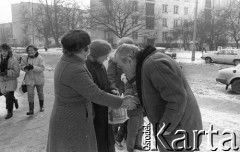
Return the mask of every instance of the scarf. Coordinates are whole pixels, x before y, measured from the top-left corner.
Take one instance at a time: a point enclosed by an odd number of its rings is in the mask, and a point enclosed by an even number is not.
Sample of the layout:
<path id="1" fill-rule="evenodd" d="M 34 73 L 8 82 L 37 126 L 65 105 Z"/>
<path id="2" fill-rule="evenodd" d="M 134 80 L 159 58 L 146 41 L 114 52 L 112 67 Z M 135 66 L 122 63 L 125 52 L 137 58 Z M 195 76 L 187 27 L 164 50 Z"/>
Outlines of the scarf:
<path id="1" fill-rule="evenodd" d="M 0 72 L 5 72 L 7 70 L 8 66 L 8 59 L 11 57 L 7 56 L 7 58 L 3 59 L 2 55 L 1 54 L 1 59 L 0 68 Z"/>
<path id="2" fill-rule="evenodd" d="M 29 58 L 37 58 L 39 54 L 37 51 L 36 54 L 34 56 L 30 56 L 28 55 Z"/>
<path id="3" fill-rule="evenodd" d="M 140 101 L 143 106 L 142 95 L 142 78 L 141 74 L 142 70 L 142 66 L 144 61 L 148 56 L 154 52 L 155 52 L 156 48 L 150 45 L 147 45 L 146 47 L 137 54 L 137 58 L 136 71 L 136 81 L 137 91 L 139 98 Z"/>

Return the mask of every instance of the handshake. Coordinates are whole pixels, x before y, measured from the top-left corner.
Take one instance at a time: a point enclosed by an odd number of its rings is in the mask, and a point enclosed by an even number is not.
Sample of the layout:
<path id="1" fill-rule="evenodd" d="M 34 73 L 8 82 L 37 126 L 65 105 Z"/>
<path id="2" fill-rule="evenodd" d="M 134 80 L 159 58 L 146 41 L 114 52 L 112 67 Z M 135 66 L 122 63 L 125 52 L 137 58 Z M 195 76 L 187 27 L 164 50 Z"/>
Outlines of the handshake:
<path id="1" fill-rule="evenodd" d="M 25 65 L 24 70 L 28 70 L 28 71 L 33 69 L 34 68 L 33 65 L 30 64 L 26 66 Z"/>
<path id="2" fill-rule="evenodd" d="M 127 110 L 131 110 L 136 109 L 136 108 L 139 103 L 139 99 L 136 97 L 129 95 L 128 95 L 123 98 L 123 102 L 121 107 L 124 108 L 129 109 Z"/>

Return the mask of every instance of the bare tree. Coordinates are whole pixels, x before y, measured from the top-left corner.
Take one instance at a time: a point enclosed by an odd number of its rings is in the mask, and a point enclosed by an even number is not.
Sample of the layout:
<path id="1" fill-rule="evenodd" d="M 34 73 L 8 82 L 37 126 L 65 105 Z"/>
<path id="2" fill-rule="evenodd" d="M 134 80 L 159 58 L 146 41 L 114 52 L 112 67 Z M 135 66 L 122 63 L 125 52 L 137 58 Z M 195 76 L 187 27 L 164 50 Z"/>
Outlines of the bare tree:
<path id="1" fill-rule="evenodd" d="M 40 4 L 42 4 L 44 11 L 46 14 L 46 20 L 49 24 L 50 30 L 53 38 L 57 47 L 60 47 L 59 39 L 63 34 L 65 32 L 64 27 L 64 16 L 62 12 L 63 8 L 63 5 L 64 1 L 62 0 L 55 0 L 52 2 L 51 3 L 47 0 L 43 1 L 44 0 L 39 0 Z"/>
<path id="2" fill-rule="evenodd" d="M 110 31 L 114 34 L 119 38 L 131 35 L 133 31 L 138 31 L 138 34 L 141 35 L 141 31 L 143 33 L 146 26 L 146 19 L 143 10 L 141 9 L 138 10 L 138 1 L 131 0 L 113 0 L 102 0 L 101 2 L 103 7 L 99 6 L 91 6 L 91 10 L 90 8 L 89 11 L 91 19 L 91 26 L 89 27 L 93 28 L 97 27 L 100 29 Z"/>
<path id="3" fill-rule="evenodd" d="M 64 20 L 66 28 L 66 30 L 70 30 L 78 28 L 80 29 L 85 28 L 87 28 L 87 19 L 86 15 L 87 11 L 86 10 L 82 10 L 79 5 L 77 1 L 73 0 L 72 2 L 67 1 L 67 3 L 65 3 L 65 5 L 63 9 L 64 18 L 65 18 Z"/>
<path id="4" fill-rule="evenodd" d="M 181 20 L 180 24 L 176 27 L 174 27 L 172 31 L 171 31 L 173 35 L 173 39 L 176 40 L 180 40 L 182 44 L 182 46 L 184 49 L 188 49 L 189 50 L 190 48 L 189 43 L 192 39 L 193 35 L 193 21 L 189 20 L 191 21 L 185 20 Z"/>
<path id="5" fill-rule="evenodd" d="M 239 47 L 240 35 L 240 2 L 238 1 L 232 1 L 228 8 L 226 9 L 225 10 L 227 15 L 228 27 L 229 36 L 233 38 L 235 41 L 237 49 Z"/>

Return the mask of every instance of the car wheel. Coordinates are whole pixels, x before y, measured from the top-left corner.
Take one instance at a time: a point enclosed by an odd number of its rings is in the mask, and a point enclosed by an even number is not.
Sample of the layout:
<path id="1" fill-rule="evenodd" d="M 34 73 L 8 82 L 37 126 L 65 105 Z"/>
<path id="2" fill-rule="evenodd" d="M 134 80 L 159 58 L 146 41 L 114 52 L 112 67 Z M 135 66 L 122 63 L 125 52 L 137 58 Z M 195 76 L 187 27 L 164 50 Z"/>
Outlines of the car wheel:
<path id="1" fill-rule="evenodd" d="M 238 65 L 240 62 L 240 60 L 235 60 L 233 61 L 234 65 Z"/>
<path id="2" fill-rule="evenodd" d="M 240 94 L 240 79 L 236 80 L 234 80 L 231 85 L 232 91 L 238 94 Z"/>
<path id="3" fill-rule="evenodd" d="M 213 60 L 209 57 L 206 57 L 205 60 L 206 63 L 211 63 L 212 61 Z"/>

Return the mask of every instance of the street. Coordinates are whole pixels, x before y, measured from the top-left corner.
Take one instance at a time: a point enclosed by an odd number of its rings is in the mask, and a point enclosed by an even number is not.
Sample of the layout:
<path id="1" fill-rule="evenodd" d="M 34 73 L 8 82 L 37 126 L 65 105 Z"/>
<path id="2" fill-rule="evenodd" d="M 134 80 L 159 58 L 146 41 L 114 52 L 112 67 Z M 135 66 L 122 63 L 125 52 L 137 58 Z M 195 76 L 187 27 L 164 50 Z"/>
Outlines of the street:
<path id="1" fill-rule="evenodd" d="M 219 68 L 224 67 L 229 67 L 229 65 L 206 64 L 199 60 L 199 64 L 191 63 L 178 63 L 180 64 L 195 95 L 199 104 L 202 115 L 204 129 L 207 133 L 212 123 L 213 127 L 213 130 L 218 130 L 220 135 L 213 135 L 213 146 L 217 147 L 221 139 L 229 137 L 229 135 L 222 135 L 224 129 L 231 129 L 236 135 L 236 142 L 239 147 L 240 145 L 240 105 L 240 95 L 233 94 L 230 88 L 226 92 L 225 86 L 216 82 L 217 73 Z M 19 101 L 19 109 L 15 110 L 12 118 L 8 120 L 3 119 L 6 114 L 4 97 L 0 97 L 0 152 L 44 152 L 46 148 L 46 144 L 47 140 L 49 119 L 54 101 L 53 78 L 53 70 L 50 69 L 55 66 L 60 56 L 59 54 L 42 54 L 46 62 L 48 68 L 45 72 L 46 83 L 44 88 L 45 96 L 45 111 L 41 113 L 39 111 L 39 105 L 37 97 L 35 93 L 35 114 L 31 117 L 25 115 L 28 110 L 27 94 L 21 95 L 17 89 L 16 96 Z M 211 150 L 207 147 L 209 142 L 206 135 L 204 135 L 202 144 L 200 147 L 200 152 L 206 152 Z M 21 76 L 19 79 L 19 86 L 20 86 L 24 73 L 21 72 Z M 217 151 L 222 151 L 220 146 Z M 231 142 L 227 142 L 227 147 Z M 177 63 L 181 59 L 177 59 Z M 190 60 L 189 58 L 185 60 Z"/>

